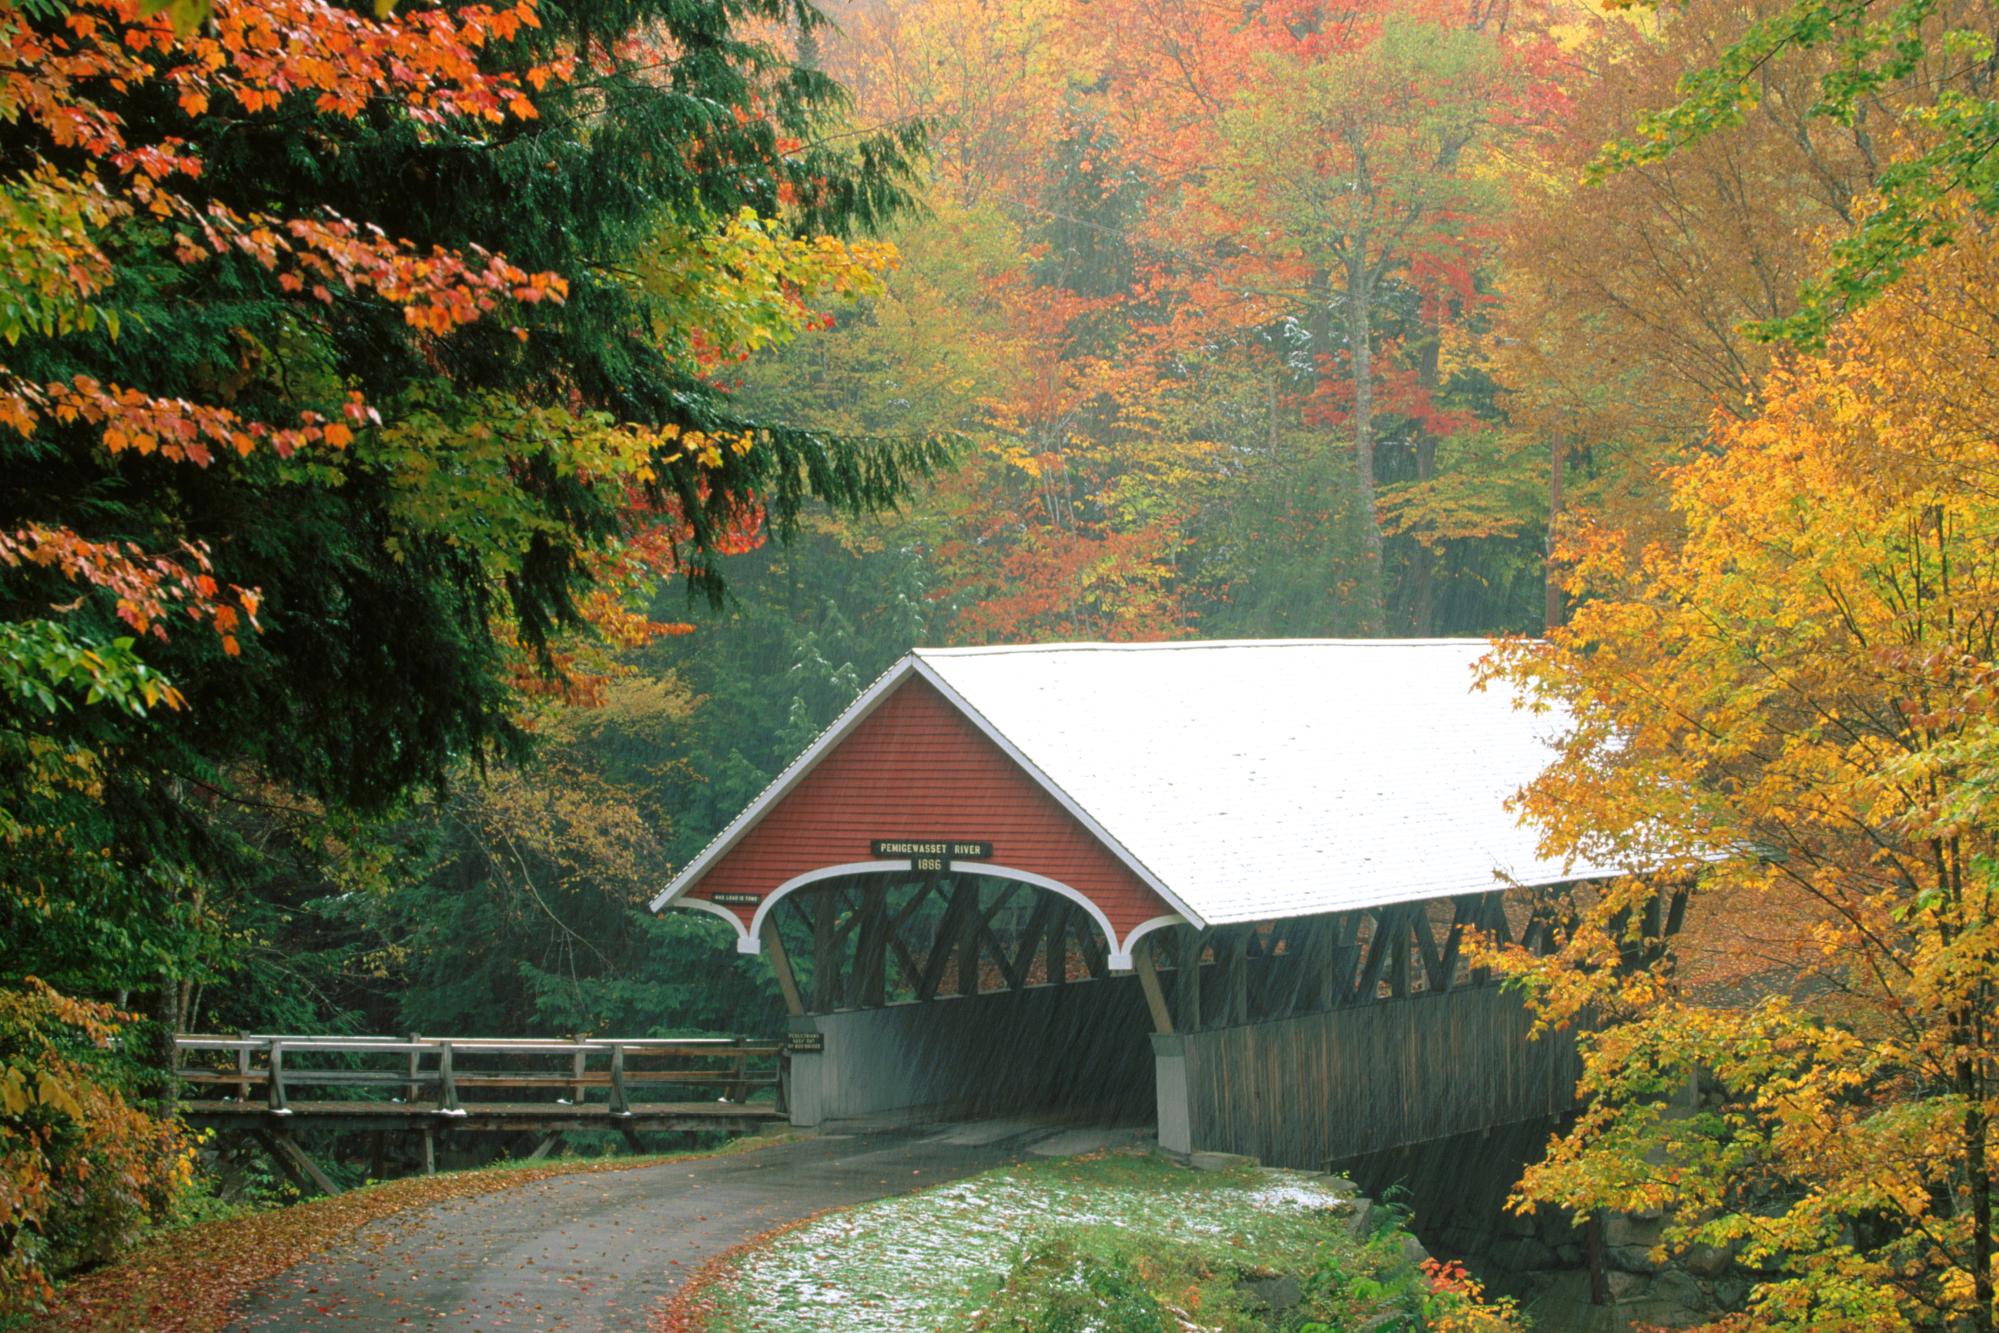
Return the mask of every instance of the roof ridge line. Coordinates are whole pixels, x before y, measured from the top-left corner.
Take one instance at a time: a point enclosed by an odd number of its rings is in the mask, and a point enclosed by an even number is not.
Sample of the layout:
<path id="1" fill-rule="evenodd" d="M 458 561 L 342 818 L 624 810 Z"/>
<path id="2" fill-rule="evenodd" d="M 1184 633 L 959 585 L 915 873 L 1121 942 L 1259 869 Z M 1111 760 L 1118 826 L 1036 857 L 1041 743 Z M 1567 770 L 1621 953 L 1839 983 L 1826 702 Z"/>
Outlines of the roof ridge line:
<path id="1" fill-rule="evenodd" d="M 1493 646 L 1501 640 L 1487 636 L 1408 638 L 1165 640 L 1144 642 L 1072 641 L 1048 643 L 975 645 L 942 647 L 915 647 L 910 652 L 922 657 L 991 655 L 1050 652 L 1150 652 L 1253 648 L 1274 649 L 1325 647 L 1393 648 Z"/>

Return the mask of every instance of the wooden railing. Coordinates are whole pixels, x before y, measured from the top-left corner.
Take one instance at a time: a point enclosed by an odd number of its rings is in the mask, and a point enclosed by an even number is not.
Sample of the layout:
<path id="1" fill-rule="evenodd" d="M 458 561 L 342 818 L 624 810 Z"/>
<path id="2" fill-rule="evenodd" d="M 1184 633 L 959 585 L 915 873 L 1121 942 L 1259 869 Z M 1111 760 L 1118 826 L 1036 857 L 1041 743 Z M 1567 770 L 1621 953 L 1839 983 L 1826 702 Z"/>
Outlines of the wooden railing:
<path id="1" fill-rule="evenodd" d="M 206 1104 L 225 1102 L 271 1115 L 357 1109 L 356 1104 L 430 1111 L 447 1117 L 503 1107 L 549 1114 L 630 1116 L 638 1107 L 690 1100 L 783 1107 L 782 1041 L 735 1038 L 612 1039 L 537 1039 L 188 1034 L 175 1037 L 177 1073 L 189 1096 Z M 658 1094 L 678 1090 L 678 1098 Z"/>

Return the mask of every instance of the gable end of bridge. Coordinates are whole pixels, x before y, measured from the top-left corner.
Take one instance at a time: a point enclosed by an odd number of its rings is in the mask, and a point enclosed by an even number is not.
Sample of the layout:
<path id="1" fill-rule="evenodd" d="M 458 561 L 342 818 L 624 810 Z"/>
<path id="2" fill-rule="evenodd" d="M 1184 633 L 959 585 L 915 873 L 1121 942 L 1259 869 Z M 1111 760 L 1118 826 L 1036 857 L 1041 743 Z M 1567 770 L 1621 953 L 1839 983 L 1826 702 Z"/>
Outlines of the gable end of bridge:
<path id="1" fill-rule="evenodd" d="M 1180 902 L 919 661 L 910 659 L 875 685 L 651 903 L 655 911 L 676 907 L 706 912 L 732 924 L 741 953 L 760 953 L 771 912 L 787 895 L 828 880 L 874 874 L 912 873 L 910 860 L 877 857 L 872 846 L 882 840 L 949 839 L 985 844 L 990 857 L 954 863 L 954 870 L 1041 888 L 1076 903 L 1104 935 L 1113 970 L 1130 970 L 1132 942 L 1154 930 L 1194 918 Z"/>

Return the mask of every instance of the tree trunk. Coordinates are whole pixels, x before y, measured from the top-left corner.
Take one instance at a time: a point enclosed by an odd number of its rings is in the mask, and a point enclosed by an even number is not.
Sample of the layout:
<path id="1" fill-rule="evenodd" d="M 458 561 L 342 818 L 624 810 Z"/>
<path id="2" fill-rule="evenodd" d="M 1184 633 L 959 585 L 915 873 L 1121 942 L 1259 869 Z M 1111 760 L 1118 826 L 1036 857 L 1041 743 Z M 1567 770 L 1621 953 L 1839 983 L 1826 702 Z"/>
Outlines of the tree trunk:
<path id="1" fill-rule="evenodd" d="M 1990 1121 L 1985 1108 L 1985 1084 L 1972 1059 L 1960 1057 L 1956 1063 L 1955 1080 L 1966 1106 L 1963 1129 L 1971 1215 L 1971 1268 L 1974 1286 L 1971 1327 L 1978 1333 L 1993 1333 L 1999 1317 L 1992 1274 L 1994 1254 Z M 1974 1029 L 1982 1024 L 1975 1022 L 1956 1022 L 1959 1050 L 1982 1051 L 1981 1034 Z"/>
<path id="2" fill-rule="evenodd" d="M 1365 558 L 1362 593 L 1363 634 L 1379 634 L 1384 627 L 1382 537 L 1377 511 L 1374 463 L 1371 304 L 1372 275 L 1365 261 L 1366 247 L 1358 242 L 1348 263 L 1347 320 L 1354 393 L 1353 424 L 1354 464 L 1357 495 L 1360 504 Z"/>
<path id="3" fill-rule="evenodd" d="M 1994 1333 L 1996 1320 L 1999 1316 L 1992 1274 L 1994 1250 L 1991 1167 L 1989 1151 L 1989 1122 L 1983 1110 L 1974 1108 L 1966 1113 L 1967 1150 L 1971 1160 L 1970 1185 L 1972 1212 L 1972 1264 L 1974 1279 L 1974 1328 L 1980 1333 Z"/>
<path id="4" fill-rule="evenodd" d="M 1562 436 L 1556 435 L 1551 438 L 1551 455 L 1549 497 L 1550 508 L 1548 521 L 1544 570 L 1544 631 L 1549 631 L 1563 623 L 1563 599 L 1554 557 L 1558 521 L 1563 509 L 1566 441 Z"/>
<path id="5" fill-rule="evenodd" d="M 1410 543 L 1410 580 L 1406 620 L 1408 632 L 1417 637 L 1427 637 L 1435 631 L 1434 590 L 1437 556 L 1435 550 L 1418 537 Z M 1440 390 L 1441 332 L 1436 326 L 1426 329 L 1424 341 L 1418 349 L 1418 382 L 1427 402 L 1433 405 Z M 1415 457 L 1417 484 L 1426 483 L 1435 477 L 1437 440 L 1427 429 L 1416 435 Z"/>
<path id="6" fill-rule="evenodd" d="M 148 1095 L 167 1102 L 178 1093 L 173 1075 L 175 1056 L 174 1037 L 181 1027 L 184 993 L 181 982 L 162 973 L 154 998 L 152 1030 L 146 1053 Z"/>

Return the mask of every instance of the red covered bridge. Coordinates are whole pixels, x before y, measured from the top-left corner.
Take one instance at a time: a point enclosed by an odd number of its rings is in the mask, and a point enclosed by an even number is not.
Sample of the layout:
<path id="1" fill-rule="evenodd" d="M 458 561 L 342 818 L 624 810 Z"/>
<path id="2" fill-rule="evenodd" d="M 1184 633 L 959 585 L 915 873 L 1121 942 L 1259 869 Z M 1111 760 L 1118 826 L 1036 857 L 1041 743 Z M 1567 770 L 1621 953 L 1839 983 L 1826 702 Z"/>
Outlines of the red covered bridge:
<path id="1" fill-rule="evenodd" d="M 1525 1014 L 1460 955 L 1464 929 L 1473 925 L 1542 946 L 1564 928 L 1566 886 L 1620 869 L 1548 862 L 1506 800 L 1546 764 L 1559 718 L 1518 709 L 1504 690 L 1475 688 L 1484 641 L 1274 641 L 918 650 L 885 674 L 653 901 L 725 919 L 743 951 L 768 955 L 793 1017 L 790 1105 L 799 1124 L 882 1113 L 1034 1108 L 1155 1117 L 1165 1147 L 1246 1152 L 1274 1163 L 1309 1165 L 1568 1110 L 1575 1074 L 1573 1047 L 1559 1039 L 1527 1043 Z M 1663 897 L 1646 933 L 1663 940 L 1681 900 Z"/>

